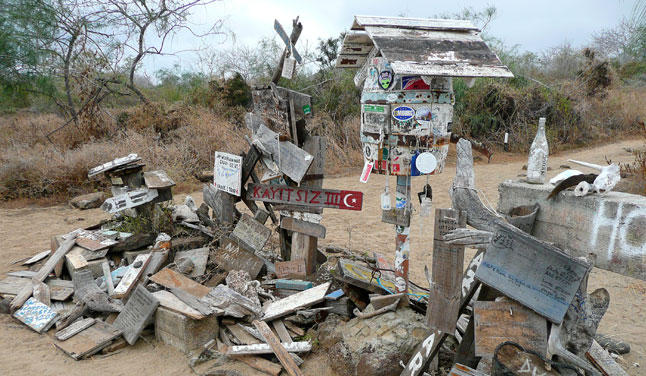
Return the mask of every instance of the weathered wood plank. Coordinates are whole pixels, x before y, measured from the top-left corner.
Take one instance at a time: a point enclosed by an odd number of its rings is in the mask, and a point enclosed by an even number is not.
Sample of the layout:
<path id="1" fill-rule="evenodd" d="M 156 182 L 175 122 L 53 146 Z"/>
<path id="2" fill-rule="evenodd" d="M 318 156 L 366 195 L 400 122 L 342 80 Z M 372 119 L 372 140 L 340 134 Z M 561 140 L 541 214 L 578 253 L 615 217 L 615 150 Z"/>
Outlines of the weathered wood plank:
<path id="1" fill-rule="evenodd" d="M 316 259 L 318 244 L 318 238 L 296 232 L 292 234 L 291 245 L 291 260 L 300 259 L 305 260 L 306 270 L 306 275 L 313 275 L 316 271 Z"/>
<path id="2" fill-rule="evenodd" d="M 111 343 L 115 339 L 121 335 L 121 331 L 115 328 L 111 325 L 97 319 L 94 324 L 65 341 L 55 341 L 54 345 L 71 357 L 77 360 L 90 356 L 100 351 Z"/>
<path id="3" fill-rule="evenodd" d="M 74 322 L 66 328 L 59 330 L 55 333 L 55 337 L 60 341 L 64 341 L 70 338 L 89 327 L 95 323 L 95 318 L 86 318 L 84 319 L 80 319 Z"/>
<path id="4" fill-rule="evenodd" d="M 277 185 L 266 185 L 253 183 L 248 185 L 247 190 L 247 198 L 251 200 L 308 207 L 323 208 L 332 208 L 346 210 L 355 210 L 359 211 L 362 209 L 363 193 L 358 191 L 305 188 Z"/>
<path id="5" fill-rule="evenodd" d="M 535 239 L 519 230 L 515 231 L 496 223 L 496 229 L 481 266 L 476 273 L 476 277 L 482 282 L 493 287 L 537 312 L 556 324 L 561 322 L 589 268 L 584 262 L 566 255 L 556 248 L 539 242 Z"/>
<path id="6" fill-rule="evenodd" d="M 151 253 L 138 255 L 133 263 L 122 278 L 120 282 L 114 290 L 111 296 L 115 298 L 122 298 L 127 297 L 136 285 L 151 259 Z"/>
<path id="7" fill-rule="evenodd" d="M 254 254 L 239 247 L 238 244 L 227 237 L 223 237 L 220 241 L 220 245 L 215 254 L 215 261 L 219 266 L 228 271 L 235 270 L 243 270 L 247 271 L 252 279 L 255 279 L 264 265 L 264 261 Z"/>
<path id="8" fill-rule="evenodd" d="M 157 189 L 140 188 L 123 194 L 118 196 L 109 198 L 101 205 L 101 209 L 110 213 L 115 213 L 125 209 L 132 208 L 139 206 L 152 201 L 159 195 Z"/>
<path id="9" fill-rule="evenodd" d="M 466 366 L 458 363 L 455 363 L 447 376 L 485 376 L 485 374 Z"/>
<path id="10" fill-rule="evenodd" d="M 103 274 L 105 283 L 106 283 L 108 295 L 112 295 L 114 292 L 114 286 L 112 278 L 112 276 L 108 262 L 104 262 L 102 265 Z"/>
<path id="11" fill-rule="evenodd" d="M 382 210 L 382 216 L 381 221 L 384 223 L 392 224 L 400 226 L 409 227 L 411 218 L 411 211 L 404 208 L 393 208 L 389 210 Z"/>
<path id="12" fill-rule="evenodd" d="M 155 189 L 168 188 L 174 186 L 175 182 L 167 175 L 165 171 L 161 170 L 152 171 L 144 172 L 143 175 L 144 181 L 147 187 L 151 189 Z"/>
<path id="13" fill-rule="evenodd" d="M 33 294 L 34 298 L 47 306 L 51 306 L 51 299 L 49 287 L 45 283 L 33 280 L 32 279 Z"/>
<path id="14" fill-rule="evenodd" d="M 274 353 L 271 346 L 266 343 L 261 343 L 259 344 L 247 345 L 233 346 L 229 347 L 227 351 L 227 355 L 255 355 L 270 354 Z M 311 351 L 311 343 L 308 341 L 299 341 L 301 342 L 286 343 L 282 343 L 282 347 L 288 352 L 307 352 Z"/>
<path id="15" fill-rule="evenodd" d="M 273 322 L 272 320 L 272 325 L 279 337 L 282 343 L 292 343 L 293 341 L 286 328 L 284 324 L 283 320 L 274 320 Z"/>
<path id="16" fill-rule="evenodd" d="M 254 218 L 245 213 L 243 213 L 230 236 L 230 238 L 239 242 L 250 251 L 255 252 L 262 250 L 265 244 L 271 235 L 271 230 L 258 221 Z"/>
<path id="17" fill-rule="evenodd" d="M 445 333 L 454 333 L 461 302 L 462 279 L 464 260 L 464 247 L 448 245 L 442 237 L 449 232 L 458 228 L 466 228 L 466 212 L 450 209 L 442 209 L 438 208 L 435 212 L 435 224 L 433 246 L 432 270 L 426 319 L 427 325 Z"/>
<path id="18" fill-rule="evenodd" d="M 595 367 L 601 371 L 604 376 L 628 376 L 628 373 L 612 358 L 613 357 L 594 340 L 590 349 L 586 354 L 586 356 Z"/>
<path id="19" fill-rule="evenodd" d="M 314 157 L 291 142 L 287 141 L 282 141 L 280 144 L 280 149 L 279 170 L 297 183 L 300 183 L 312 162 Z"/>
<path id="20" fill-rule="evenodd" d="M 273 333 L 265 321 L 254 320 L 253 322 L 254 326 L 258 329 L 272 350 L 283 366 L 286 372 L 291 376 L 304 376 L 296 363 L 289 354 L 287 349 L 283 345 L 293 345 L 297 344 L 293 342 L 291 343 L 281 344 L 278 338 Z"/>
<path id="21" fill-rule="evenodd" d="M 172 293 L 165 290 L 160 290 L 162 291 L 157 291 L 151 294 L 159 301 L 161 307 L 168 309 L 174 312 L 180 313 L 186 316 L 196 320 L 200 320 L 207 317 L 185 303 Z"/>
<path id="22" fill-rule="evenodd" d="M 114 322 L 113 326 L 123 332 L 123 336 L 131 346 L 135 343 L 146 325 L 152 317 L 159 305 L 159 301 L 141 285 L 137 285 L 133 292 L 130 296 L 125 306 Z"/>
<path id="23" fill-rule="evenodd" d="M 30 258 L 22 263 L 22 265 L 30 265 L 35 263 L 43 259 L 51 254 L 52 250 L 46 250 L 35 255 Z"/>
<path id="24" fill-rule="evenodd" d="M 276 276 L 279 278 L 288 278 L 286 277 L 295 278 L 302 278 L 306 277 L 306 267 L 304 259 L 298 259 L 289 261 L 281 262 L 275 262 L 276 272 Z"/>
<path id="25" fill-rule="evenodd" d="M 50 257 L 33 278 L 34 280 L 43 282 L 54 269 L 59 262 L 63 260 L 64 256 L 69 252 L 74 245 L 76 240 L 76 236 L 72 235 L 62 243 L 54 253 Z M 10 308 L 13 311 L 22 306 L 33 293 L 33 287 L 29 284 L 24 287 L 16 297 L 15 296 L 11 303 Z"/>
<path id="26" fill-rule="evenodd" d="M 234 223 L 235 219 L 236 210 L 234 206 L 235 200 L 235 196 L 232 195 L 217 189 L 211 184 L 203 184 L 203 198 L 205 203 L 213 209 L 215 218 L 221 223 L 230 224 Z"/>
<path id="27" fill-rule="evenodd" d="M 280 300 L 274 301 L 266 307 L 262 320 L 265 321 L 270 321 L 279 318 L 296 311 L 297 309 L 310 306 L 323 301 L 331 283 L 327 282 L 313 288 L 303 291 Z"/>
<path id="28" fill-rule="evenodd" d="M 498 362 L 515 374 L 520 374 L 548 376 L 560 376 L 560 374 L 553 369 L 549 370 L 545 367 L 545 362 L 536 355 L 524 352 L 519 348 L 511 344 L 506 344 L 500 348 L 493 363 Z M 494 370 L 498 367 L 494 363 L 493 370 Z"/>
<path id="29" fill-rule="evenodd" d="M 224 311 L 225 315 L 240 318 L 247 316 L 255 317 L 260 316 L 261 312 L 260 306 L 259 306 L 250 299 L 244 296 L 225 285 L 219 285 L 211 290 L 202 300 L 212 306 L 220 309 Z"/>
<path id="30" fill-rule="evenodd" d="M 151 281 L 168 288 L 179 288 L 199 298 L 206 296 L 210 292 L 209 288 L 194 281 L 186 277 L 179 273 L 167 268 L 165 268 L 149 278 Z"/>
<path id="31" fill-rule="evenodd" d="M 326 234 L 326 229 L 323 225 L 290 217 L 282 217 L 280 227 L 283 229 L 300 233 L 306 235 L 313 236 L 319 238 L 325 238 Z"/>
<path id="32" fill-rule="evenodd" d="M 247 355 L 235 355 L 231 357 L 236 360 L 241 361 L 249 366 L 253 368 L 261 371 L 273 376 L 278 376 L 282 370 L 281 366 L 277 364 L 263 358 L 257 356 Z"/>
<path id="33" fill-rule="evenodd" d="M 479 357 L 487 356 L 492 357 L 496 348 L 501 342 L 512 341 L 521 345 L 526 349 L 535 351 L 543 356 L 546 356 L 547 344 L 547 323 L 545 319 L 531 310 L 513 301 L 475 301 L 474 305 L 475 327 L 475 355 Z"/>
<path id="34" fill-rule="evenodd" d="M 92 177 L 102 172 L 109 171 L 118 167 L 123 166 L 135 162 L 142 160 L 138 155 L 133 153 L 128 155 L 129 156 L 117 158 L 111 161 L 95 167 L 90 169 L 88 172 L 88 178 Z"/>
<path id="35" fill-rule="evenodd" d="M 54 311 L 49 307 L 32 297 L 30 297 L 19 309 L 14 312 L 12 316 L 26 325 L 38 333 L 46 332 L 54 323 L 58 317 L 58 313 Z"/>
<path id="36" fill-rule="evenodd" d="M 203 315 L 207 316 L 216 313 L 222 314 L 223 312 L 215 308 L 211 307 L 208 303 L 181 289 L 177 288 L 171 288 L 171 292 L 180 300 L 187 305 L 201 313 Z"/>
<path id="37" fill-rule="evenodd" d="M 233 325 L 226 325 L 226 328 L 237 338 L 239 342 L 246 345 L 258 344 L 263 342 L 259 340 L 239 326 L 235 324 Z"/>

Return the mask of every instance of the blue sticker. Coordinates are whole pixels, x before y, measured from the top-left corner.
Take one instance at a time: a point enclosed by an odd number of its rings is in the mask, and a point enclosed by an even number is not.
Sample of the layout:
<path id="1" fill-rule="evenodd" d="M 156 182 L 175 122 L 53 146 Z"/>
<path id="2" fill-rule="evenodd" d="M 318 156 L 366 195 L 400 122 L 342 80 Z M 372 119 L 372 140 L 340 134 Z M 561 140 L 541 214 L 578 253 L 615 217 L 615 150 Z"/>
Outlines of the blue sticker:
<path id="1" fill-rule="evenodd" d="M 415 110 L 412 108 L 408 106 L 397 106 L 399 107 L 395 107 L 392 111 L 392 115 L 394 119 L 401 121 L 407 121 L 412 119 L 415 115 Z"/>

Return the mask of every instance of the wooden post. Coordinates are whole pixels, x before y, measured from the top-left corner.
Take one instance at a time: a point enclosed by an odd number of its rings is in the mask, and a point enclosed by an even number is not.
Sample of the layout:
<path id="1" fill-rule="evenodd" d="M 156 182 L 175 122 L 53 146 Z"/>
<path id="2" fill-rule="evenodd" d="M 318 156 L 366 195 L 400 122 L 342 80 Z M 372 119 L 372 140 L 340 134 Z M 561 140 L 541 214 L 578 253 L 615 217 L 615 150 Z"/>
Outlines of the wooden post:
<path id="1" fill-rule="evenodd" d="M 396 225 L 396 239 L 395 262 L 396 287 L 397 293 L 408 293 L 409 271 L 409 261 L 410 245 L 409 241 L 410 227 Z M 410 203 L 411 176 L 397 176 L 396 199 L 396 208 L 406 208 Z"/>

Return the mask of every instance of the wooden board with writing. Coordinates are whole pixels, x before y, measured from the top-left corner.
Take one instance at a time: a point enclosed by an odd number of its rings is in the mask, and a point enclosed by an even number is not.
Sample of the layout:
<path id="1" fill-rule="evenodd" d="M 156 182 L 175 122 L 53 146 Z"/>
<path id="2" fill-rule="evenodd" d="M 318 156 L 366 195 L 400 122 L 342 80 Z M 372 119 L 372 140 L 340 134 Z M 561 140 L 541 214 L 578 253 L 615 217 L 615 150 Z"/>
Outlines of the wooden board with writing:
<path id="1" fill-rule="evenodd" d="M 298 259 L 289 261 L 281 262 L 275 262 L 276 272 L 276 276 L 279 278 L 284 278 L 288 277 L 295 278 L 302 278 L 306 277 L 306 268 L 304 259 Z"/>
<path id="2" fill-rule="evenodd" d="M 362 209 L 363 193 L 357 191 L 305 188 L 277 185 L 249 184 L 247 188 L 247 199 L 272 203 L 284 204 L 307 207 L 325 208 L 329 208 L 360 211 Z"/>
<path id="3" fill-rule="evenodd" d="M 512 232 L 498 224 L 481 265 L 476 272 L 477 279 L 525 305 L 557 324 L 561 322 L 583 279 L 589 268 L 584 262 L 566 255 L 556 247 L 541 243 L 533 237 L 520 232 Z"/>
<path id="4" fill-rule="evenodd" d="M 71 357 L 77 360 L 90 356 L 100 351 L 111 343 L 115 339 L 121 335 L 121 331 L 109 324 L 97 319 L 94 324 L 68 339 L 64 341 L 55 341 L 54 345 Z"/>
<path id="5" fill-rule="evenodd" d="M 313 156 L 308 153 L 291 142 L 287 141 L 282 141 L 280 144 L 280 149 L 279 170 L 297 183 L 300 183 L 310 166 L 313 160 Z"/>
<path id="6" fill-rule="evenodd" d="M 464 247 L 448 245 L 442 238 L 445 234 L 453 230 L 466 227 L 466 212 L 452 209 L 442 209 L 438 208 L 435 212 L 435 225 L 433 245 L 431 284 L 429 292 L 429 303 L 427 307 L 426 320 L 428 326 L 449 334 L 454 333 L 460 307 L 464 259 Z"/>
<path id="7" fill-rule="evenodd" d="M 19 309 L 14 312 L 13 317 L 25 324 L 38 333 L 46 331 L 51 327 L 58 316 L 58 313 L 54 311 L 48 306 L 35 299 L 34 297 L 30 297 Z"/>
<path id="8" fill-rule="evenodd" d="M 254 254 L 239 247 L 237 243 L 226 237 L 225 237 L 220 240 L 220 245 L 215 254 L 215 261 L 219 266 L 228 271 L 235 270 L 243 270 L 247 271 L 252 279 L 255 279 L 264 265 L 264 261 Z"/>
<path id="9" fill-rule="evenodd" d="M 152 171 L 144 172 L 143 176 L 145 183 L 148 188 L 154 189 L 158 189 L 171 187 L 175 185 L 175 182 L 167 175 L 165 171 L 161 170 Z"/>
<path id="10" fill-rule="evenodd" d="M 71 281 L 55 279 L 50 279 L 45 282 L 50 291 L 50 300 L 63 301 L 69 298 L 74 292 L 73 282 Z M 11 295 L 17 295 L 24 287 L 32 285 L 32 280 L 29 278 L 24 278 L 9 276 L 0 282 L 0 295 L 4 294 Z"/>
<path id="11" fill-rule="evenodd" d="M 409 209 L 401 208 L 395 208 L 387 210 L 382 210 L 382 216 L 381 221 L 384 223 L 392 224 L 400 226 L 409 227 L 411 218 L 411 213 Z"/>
<path id="12" fill-rule="evenodd" d="M 111 296 L 117 298 L 123 298 L 128 296 L 139 280 L 151 259 L 151 253 L 138 255 L 119 283 L 114 290 Z"/>
<path id="13" fill-rule="evenodd" d="M 65 328 L 60 330 L 56 332 L 55 337 L 60 341 L 64 341 L 72 337 L 95 323 L 95 318 L 86 318 L 84 319 L 80 318 L 70 325 Z"/>
<path id="14" fill-rule="evenodd" d="M 547 321 L 540 315 L 514 301 L 475 301 L 474 305 L 475 325 L 475 356 L 480 357 L 492 357 L 496 348 L 501 342 L 512 341 L 521 345 L 526 349 L 535 351 L 545 357 L 547 346 Z"/>
<path id="15" fill-rule="evenodd" d="M 179 288 L 199 298 L 206 296 L 210 292 L 210 288 L 200 284 L 171 269 L 165 268 L 154 275 L 150 277 L 150 281 L 168 288 Z"/>
<path id="16" fill-rule="evenodd" d="M 122 331 L 124 337 L 131 346 L 136 342 L 139 336 L 159 305 L 159 301 L 143 286 L 138 284 L 129 298 L 124 308 L 113 323 L 114 327 Z"/>
<path id="17" fill-rule="evenodd" d="M 330 282 L 328 282 L 315 287 L 298 293 L 282 299 L 271 302 L 264 311 L 264 314 L 262 318 L 263 321 L 271 321 L 289 314 L 295 312 L 297 309 L 307 307 L 320 302 L 324 300 L 326 294 L 330 286 Z"/>
<path id="18" fill-rule="evenodd" d="M 242 246 L 250 251 L 254 252 L 262 250 L 265 244 L 271 235 L 271 230 L 258 221 L 254 218 L 245 213 L 243 213 L 230 236 L 234 240 L 240 242 Z"/>

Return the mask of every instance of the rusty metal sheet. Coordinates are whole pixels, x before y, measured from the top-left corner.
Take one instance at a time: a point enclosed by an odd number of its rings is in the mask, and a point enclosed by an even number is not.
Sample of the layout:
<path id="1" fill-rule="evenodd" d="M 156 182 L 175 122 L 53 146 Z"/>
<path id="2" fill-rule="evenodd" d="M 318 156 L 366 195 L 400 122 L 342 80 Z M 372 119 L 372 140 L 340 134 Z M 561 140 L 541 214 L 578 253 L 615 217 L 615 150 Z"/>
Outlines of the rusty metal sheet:
<path id="1" fill-rule="evenodd" d="M 478 27 L 472 24 L 471 21 L 465 20 L 436 19 L 420 18 L 398 17 L 368 16 L 356 15 L 351 30 L 362 30 L 367 26 L 375 26 L 396 27 L 404 29 L 439 30 L 461 30 L 466 31 L 468 30 L 479 31 Z"/>

